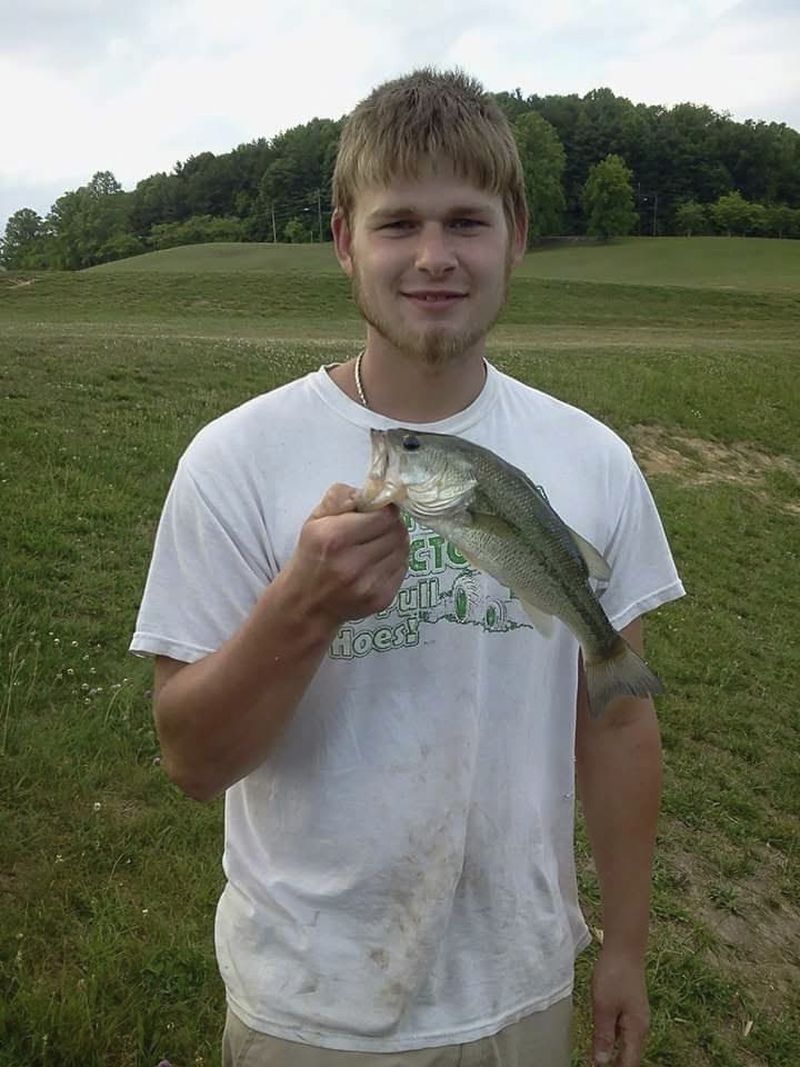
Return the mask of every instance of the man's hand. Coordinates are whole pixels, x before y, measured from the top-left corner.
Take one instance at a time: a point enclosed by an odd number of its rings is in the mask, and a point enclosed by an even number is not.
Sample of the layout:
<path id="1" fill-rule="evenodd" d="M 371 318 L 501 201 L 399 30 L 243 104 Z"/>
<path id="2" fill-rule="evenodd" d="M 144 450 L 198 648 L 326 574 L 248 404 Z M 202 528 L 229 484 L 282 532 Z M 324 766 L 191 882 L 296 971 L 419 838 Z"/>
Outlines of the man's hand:
<path id="1" fill-rule="evenodd" d="M 407 571 L 409 543 L 408 533 L 396 507 L 391 505 L 371 513 L 355 512 L 356 490 L 341 483 L 330 487 L 302 528 L 296 550 L 283 577 L 297 590 L 299 601 L 338 625 L 348 620 L 362 618 L 385 609 L 396 595 Z"/>
<path id="2" fill-rule="evenodd" d="M 593 1027 L 592 1064 L 612 1064 L 616 1067 L 639 1067 L 650 1020 L 650 1014 L 643 963 L 617 954 L 604 947 L 601 951 L 594 969 L 592 984 Z"/>

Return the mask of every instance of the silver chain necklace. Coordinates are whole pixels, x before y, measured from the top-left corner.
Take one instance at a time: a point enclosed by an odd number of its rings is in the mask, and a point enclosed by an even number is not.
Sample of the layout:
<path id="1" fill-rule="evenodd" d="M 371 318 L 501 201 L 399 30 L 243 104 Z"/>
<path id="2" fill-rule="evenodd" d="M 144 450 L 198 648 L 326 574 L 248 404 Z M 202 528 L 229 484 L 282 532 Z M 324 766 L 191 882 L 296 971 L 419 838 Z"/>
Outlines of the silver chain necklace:
<path id="1" fill-rule="evenodd" d="M 361 366 L 363 358 L 365 354 L 365 348 L 357 356 L 354 367 L 354 371 L 355 385 L 360 402 L 365 408 L 369 407 L 365 392 L 363 388 L 361 377 Z"/>

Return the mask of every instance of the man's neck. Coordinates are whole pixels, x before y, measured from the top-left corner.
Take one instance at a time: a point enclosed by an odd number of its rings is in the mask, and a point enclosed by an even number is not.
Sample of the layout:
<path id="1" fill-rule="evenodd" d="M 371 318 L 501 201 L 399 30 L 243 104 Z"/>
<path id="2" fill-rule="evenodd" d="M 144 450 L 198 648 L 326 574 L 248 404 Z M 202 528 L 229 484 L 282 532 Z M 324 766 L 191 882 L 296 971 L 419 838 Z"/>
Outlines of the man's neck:
<path id="1" fill-rule="evenodd" d="M 482 391 L 487 376 L 482 345 L 475 346 L 463 355 L 436 366 L 431 366 L 416 356 L 409 356 L 369 340 L 360 364 L 360 378 L 367 409 L 402 423 L 423 423 L 440 421 L 458 413 L 472 404 Z M 330 374 L 334 381 L 354 402 L 362 403 L 355 381 L 355 359 L 334 368 Z"/>

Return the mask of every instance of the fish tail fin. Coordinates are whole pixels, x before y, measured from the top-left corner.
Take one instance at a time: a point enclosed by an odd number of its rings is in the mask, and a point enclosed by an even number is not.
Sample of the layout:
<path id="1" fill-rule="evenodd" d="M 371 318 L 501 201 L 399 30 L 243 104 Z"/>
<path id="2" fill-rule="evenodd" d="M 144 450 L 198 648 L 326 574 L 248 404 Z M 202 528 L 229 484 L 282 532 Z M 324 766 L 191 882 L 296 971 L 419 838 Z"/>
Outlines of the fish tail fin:
<path id="1" fill-rule="evenodd" d="M 590 715 L 596 719 L 613 698 L 625 695 L 643 697 L 663 692 L 663 685 L 646 663 L 627 643 L 622 636 L 618 636 L 607 656 L 590 658 L 584 653 Z"/>

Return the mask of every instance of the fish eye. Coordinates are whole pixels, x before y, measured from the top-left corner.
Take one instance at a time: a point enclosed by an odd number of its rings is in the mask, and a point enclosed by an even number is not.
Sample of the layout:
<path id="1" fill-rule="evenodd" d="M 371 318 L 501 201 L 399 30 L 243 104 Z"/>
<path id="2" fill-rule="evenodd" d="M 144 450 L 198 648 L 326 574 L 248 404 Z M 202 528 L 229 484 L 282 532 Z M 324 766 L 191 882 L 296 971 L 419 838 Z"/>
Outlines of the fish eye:
<path id="1" fill-rule="evenodd" d="M 402 445 L 405 450 L 412 451 L 418 450 L 421 447 L 421 443 L 415 435 L 411 434 L 406 434 L 402 440 Z"/>

